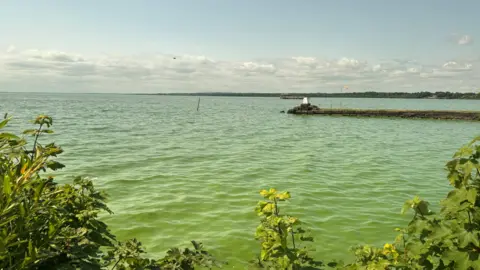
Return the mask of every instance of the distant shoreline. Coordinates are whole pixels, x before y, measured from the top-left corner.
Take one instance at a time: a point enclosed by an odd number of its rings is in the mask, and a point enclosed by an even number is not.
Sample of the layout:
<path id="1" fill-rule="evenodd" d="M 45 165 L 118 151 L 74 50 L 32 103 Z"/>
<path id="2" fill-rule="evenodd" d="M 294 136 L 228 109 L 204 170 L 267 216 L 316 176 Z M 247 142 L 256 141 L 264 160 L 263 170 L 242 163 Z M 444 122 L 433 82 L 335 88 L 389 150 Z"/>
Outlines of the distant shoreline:
<path id="1" fill-rule="evenodd" d="M 275 97 L 283 99 L 299 99 L 305 96 L 312 98 L 382 98 L 393 99 L 391 98 L 400 99 L 455 99 L 476 100 L 480 100 L 480 93 L 436 92 L 417 92 L 413 93 L 401 92 L 362 92 L 340 93 L 246 93 L 236 92 L 238 93 L 230 92 L 200 92 L 196 93 L 133 93 L 130 95 L 151 95 L 174 96 L 211 96 L 234 97 Z"/>

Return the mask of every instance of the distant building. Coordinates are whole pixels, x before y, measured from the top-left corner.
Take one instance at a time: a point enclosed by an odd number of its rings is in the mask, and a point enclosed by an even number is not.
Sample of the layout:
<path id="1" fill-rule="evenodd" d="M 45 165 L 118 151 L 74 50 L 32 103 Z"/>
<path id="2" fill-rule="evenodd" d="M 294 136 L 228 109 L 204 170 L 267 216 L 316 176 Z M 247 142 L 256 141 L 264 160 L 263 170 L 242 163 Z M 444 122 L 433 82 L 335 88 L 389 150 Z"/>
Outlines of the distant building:
<path id="1" fill-rule="evenodd" d="M 302 104 L 306 104 L 309 105 L 310 103 L 308 97 L 304 97 L 302 103 Z"/>

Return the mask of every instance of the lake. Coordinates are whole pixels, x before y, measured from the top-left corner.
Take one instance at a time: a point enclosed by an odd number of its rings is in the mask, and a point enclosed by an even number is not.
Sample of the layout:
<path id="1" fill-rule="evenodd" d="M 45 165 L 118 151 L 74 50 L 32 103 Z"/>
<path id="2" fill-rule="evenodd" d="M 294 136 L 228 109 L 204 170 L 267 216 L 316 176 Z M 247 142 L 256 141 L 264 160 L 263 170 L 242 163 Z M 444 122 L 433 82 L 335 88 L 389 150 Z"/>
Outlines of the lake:
<path id="1" fill-rule="evenodd" d="M 298 104 L 302 100 L 283 100 L 276 98 L 201 97 L 200 111 L 196 111 L 198 97 L 90 94 L 0 93 L 0 113 L 8 112 L 15 117 L 10 129 L 18 132 L 31 126 L 27 121 L 42 113 L 52 116 L 56 133 L 40 140 L 44 142 L 54 141 L 66 150 L 60 159 L 67 167 L 58 174 L 58 182 L 69 182 L 76 174 L 94 178 L 96 186 L 109 194 L 109 205 L 115 214 L 101 217 L 121 239 L 136 237 L 144 244 L 149 254 L 160 258 L 170 246 L 188 247 L 190 239 L 200 241 L 217 257 L 230 263 L 231 269 L 244 269 L 245 261 L 252 259 L 260 248 L 253 235 L 259 220 L 254 211 L 260 190 L 272 187 L 292 192 L 292 200 L 282 205 L 281 210 L 300 218 L 315 237 L 315 258 L 348 259 L 352 256 L 348 251 L 350 246 L 367 243 L 378 245 L 393 241 L 395 234 L 394 228 L 406 225 L 412 215 L 401 215 L 400 211 L 404 201 L 418 195 L 431 202 L 434 210 L 449 189 L 444 166 L 458 148 L 480 134 L 480 123 L 457 121 L 286 115 L 279 113 Z M 464 110 L 480 110 L 480 100 L 432 100 L 311 98 L 311 103 L 325 107 Z"/>

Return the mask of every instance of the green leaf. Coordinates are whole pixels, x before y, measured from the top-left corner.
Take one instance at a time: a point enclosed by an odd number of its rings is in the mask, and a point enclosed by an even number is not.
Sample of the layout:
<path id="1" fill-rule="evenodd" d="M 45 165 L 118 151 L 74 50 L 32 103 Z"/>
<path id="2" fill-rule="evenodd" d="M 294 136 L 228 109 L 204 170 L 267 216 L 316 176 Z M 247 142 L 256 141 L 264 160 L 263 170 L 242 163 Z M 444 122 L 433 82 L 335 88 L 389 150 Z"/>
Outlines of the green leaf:
<path id="1" fill-rule="evenodd" d="M 267 257 L 267 252 L 264 248 L 263 250 L 262 248 L 260 258 L 262 261 L 265 261 Z"/>
<path id="2" fill-rule="evenodd" d="M 4 120 L 0 122 L 0 129 L 6 126 L 8 122 L 9 122 L 11 118 L 7 118 L 9 119 L 4 119 Z"/>
<path id="3" fill-rule="evenodd" d="M 448 236 L 451 235 L 451 230 L 442 224 L 442 225 L 435 227 L 430 236 L 431 239 L 435 241 L 442 241 L 443 238 Z"/>
<path id="4" fill-rule="evenodd" d="M 48 161 L 46 165 L 48 168 L 55 171 L 56 170 L 61 169 L 65 167 L 65 165 L 59 162 L 55 161 Z"/>
<path id="5" fill-rule="evenodd" d="M 55 131 L 48 129 L 44 129 L 40 131 L 42 132 L 40 133 L 53 134 L 54 132 Z"/>
<path id="6" fill-rule="evenodd" d="M 476 167 L 470 160 L 466 162 L 463 167 L 464 175 L 464 181 L 465 181 L 470 177 L 471 177 L 472 170 Z M 463 184 L 467 184 L 466 182 Z"/>
<path id="7" fill-rule="evenodd" d="M 38 132 L 37 131 L 36 129 L 26 129 L 28 130 L 24 130 L 23 133 L 23 134 L 30 135 L 34 135 Z"/>
<path id="8" fill-rule="evenodd" d="M 276 198 L 280 201 L 284 201 L 290 199 L 291 197 L 290 193 L 287 191 L 276 195 Z"/>
<path id="9" fill-rule="evenodd" d="M 38 201 L 41 196 L 43 192 L 43 190 L 46 184 L 46 181 L 41 181 L 39 185 L 35 188 L 35 193 L 34 197 L 35 201 Z"/>
<path id="10" fill-rule="evenodd" d="M 457 171 L 451 171 L 448 176 L 448 181 L 449 179 L 450 185 L 451 185 L 455 187 L 457 187 L 459 180 L 459 175 Z"/>
<path id="11" fill-rule="evenodd" d="M 1 133 L 0 135 L 0 139 L 13 140 L 19 140 L 21 139 L 17 136 L 13 134 L 9 133 Z"/>
<path id="12" fill-rule="evenodd" d="M 406 201 L 403 206 L 401 210 L 401 214 L 405 214 L 412 206 L 412 202 L 410 201 Z"/>
<path id="13" fill-rule="evenodd" d="M 3 192 L 8 196 L 10 195 L 12 191 L 12 187 L 10 177 L 8 175 L 4 175 L 3 188 Z"/>
<path id="14" fill-rule="evenodd" d="M 86 234 L 88 231 L 88 229 L 83 227 L 79 228 L 78 227 L 77 232 L 78 236 L 82 236 Z"/>
<path id="15" fill-rule="evenodd" d="M 25 207 L 23 202 L 19 204 L 19 208 L 21 217 L 25 217 Z"/>
<path id="16" fill-rule="evenodd" d="M 458 258 L 462 258 L 462 255 L 466 254 L 464 252 L 460 252 L 457 250 L 448 250 L 442 254 L 441 259 L 445 265 L 449 265 L 453 260 L 454 263 L 457 259 Z"/>
<path id="17" fill-rule="evenodd" d="M 409 242 L 406 246 L 406 250 L 408 250 L 409 256 L 416 256 L 423 253 L 424 252 L 426 248 L 421 242 L 415 241 L 413 242 Z"/>
<path id="18" fill-rule="evenodd" d="M 470 145 L 467 145 L 462 147 L 455 153 L 454 158 L 458 158 L 464 156 L 469 156 L 473 153 L 473 149 L 468 146 Z"/>
<path id="19" fill-rule="evenodd" d="M 16 215 L 12 215 L 6 219 L 5 218 L 1 220 L 0 224 L 0 228 L 3 228 L 1 227 L 5 226 L 11 222 L 12 222 L 18 218 L 18 216 Z M 1 238 L 0 241 L 1 243 Z"/>
<path id="20" fill-rule="evenodd" d="M 470 266 L 474 269 L 480 269 L 480 260 L 478 259 L 474 261 L 472 261 L 470 262 Z"/>
<path id="21" fill-rule="evenodd" d="M 470 146 L 476 143 L 476 142 L 480 142 L 480 136 L 478 136 L 474 138 L 469 144 Z"/>
<path id="22" fill-rule="evenodd" d="M 425 201 L 421 200 L 422 201 L 418 202 L 416 209 L 421 215 L 427 215 L 431 214 L 431 211 L 428 206 L 429 206 L 429 203 Z"/>
<path id="23" fill-rule="evenodd" d="M 432 265 L 434 270 L 435 269 L 439 269 L 440 261 L 441 261 L 439 257 L 435 256 L 431 256 L 431 255 L 427 257 L 427 259 Z"/>
<path id="24" fill-rule="evenodd" d="M 473 188 L 469 188 L 471 189 L 468 189 L 467 194 L 467 199 L 470 203 L 474 205 L 476 201 L 477 191 L 477 190 Z"/>
<path id="25" fill-rule="evenodd" d="M 28 244 L 28 254 L 31 255 L 32 255 L 33 251 L 33 241 L 29 241 Z"/>
<path id="26" fill-rule="evenodd" d="M 56 229 L 52 222 L 49 222 L 49 224 L 48 237 L 51 238 L 55 232 L 56 230 Z"/>
<path id="27" fill-rule="evenodd" d="M 478 247 L 479 245 L 479 241 L 476 234 L 472 232 L 466 231 L 462 231 L 458 236 L 460 241 L 459 246 L 460 248 L 464 248 L 471 244 L 471 243 Z"/>
<path id="28" fill-rule="evenodd" d="M 468 253 L 466 252 L 460 252 L 457 255 L 456 259 L 455 257 L 455 263 L 454 265 L 455 269 L 469 269 L 470 265 L 471 267 L 471 262 L 468 257 Z"/>

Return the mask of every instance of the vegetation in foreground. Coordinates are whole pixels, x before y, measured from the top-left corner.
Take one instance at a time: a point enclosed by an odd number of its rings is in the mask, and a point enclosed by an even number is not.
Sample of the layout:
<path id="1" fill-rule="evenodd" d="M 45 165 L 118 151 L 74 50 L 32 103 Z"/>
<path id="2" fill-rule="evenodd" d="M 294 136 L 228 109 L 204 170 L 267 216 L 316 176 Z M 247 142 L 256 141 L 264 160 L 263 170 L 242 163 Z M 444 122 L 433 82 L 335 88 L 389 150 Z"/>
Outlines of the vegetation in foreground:
<path id="1" fill-rule="evenodd" d="M 38 128 L 26 130 L 24 135 L 33 137 L 33 145 L 29 146 L 25 138 L 0 130 L 0 180 L 3 184 L 0 190 L 0 269 L 194 269 L 229 268 L 226 263 L 218 261 L 203 249 L 203 245 L 192 240 L 193 248 L 185 249 L 172 248 L 160 259 L 147 258 L 140 242 L 135 239 L 120 243 L 104 223 L 97 218 L 101 211 L 111 212 L 106 205 L 106 195 L 96 190 L 89 179 L 78 177 L 71 184 L 59 185 L 46 173 L 65 167 L 55 159 L 62 153 L 62 149 L 53 143 L 42 145 L 38 137 L 51 133 L 52 118 L 41 114 L 33 122 Z M 404 228 L 397 229 L 399 235 L 390 243 L 386 243 L 383 247 L 359 246 L 352 249 L 356 259 L 349 263 L 315 260 L 309 254 L 313 239 L 301 225 L 300 219 L 281 213 L 280 203 L 291 198 L 290 192 L 279 192 L 275 189 L 263 190 L 259 193 L 264 199 L 258 203 L 255 209 L 261 220 L 254 236 L 260 244 L 259 256 L 250 262 L 249 269 L 425 269 L 480 269 L 480 163 L 480 136 L 470 143 L 461 148 L 447 164 L 448 179 L 453 188 L 441 203 L 441 209 L 438 214 L 431 211 L 427 202 L 417 197 L 405 203 L 402 212 L 411 210 L 413 214 L 411 222 Z M 11 119 L 6 116 L 0 123 L 0 129 L 4 128 Z"/>
<path id="2" fill-rule="evenodd" d="M 54 182 L 53 178 L 44 172 L 61 169 L 65 166 L 54 159 L 62 153 L 62 149 L 53 143 L 42 145 L 38 139 L 42 135 L 53 133 L 50 128 L 53 122 L 52 118 L 42 115 L 33 121 L 39 128 L 24 131 L 24 135 L 33 136 L 33 146 L 29 150 L 25 139 L 10 133 L 0 132 L 0 180 L 3 184 L 0 194 L 0 269 L 104 269 L 108 268 L 113 269 L 194 269 L 194 266 L 213 267 L 216 262 L 209 253 L 203 250 L 202 244 L 192 241 L 193 249 L 170 249 L 164 258 L 154 260 L 145 258 L 141 243 L 135 239 L 120 243 L 104 223 L 98 219 L 98 214 L 103 211 L 111 213 L 105 202 L 107 196 L 94 188 L 92 181 L 85 178 L 75 178 L 72 184 L 60 185 Z M 11 119 L 6 117 L 0 124 L 0 129 L 5 127 Z"/>

